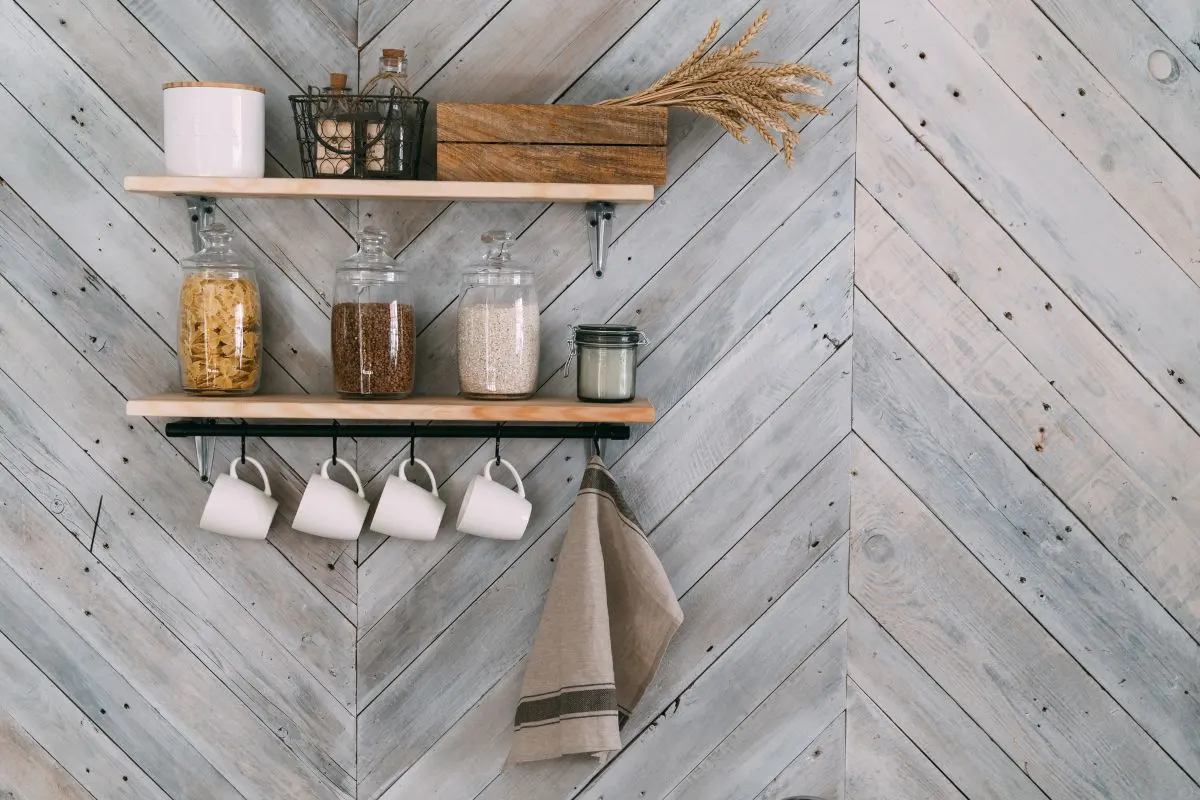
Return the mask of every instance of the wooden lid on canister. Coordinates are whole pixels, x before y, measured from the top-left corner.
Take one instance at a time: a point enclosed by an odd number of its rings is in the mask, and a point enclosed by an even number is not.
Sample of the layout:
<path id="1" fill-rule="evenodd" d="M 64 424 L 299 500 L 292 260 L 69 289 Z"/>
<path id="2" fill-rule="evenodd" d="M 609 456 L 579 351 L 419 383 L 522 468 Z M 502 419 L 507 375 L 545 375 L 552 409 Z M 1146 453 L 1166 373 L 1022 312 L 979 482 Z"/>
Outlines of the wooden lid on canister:
<path id="1" fill-rule="evenodd" d="M 388 49 L 386 48 L 382 50 L 382 56 L 385 58 L 391 58 L 404 59 L 405 55 L 405 50 L 401 48 L 399 49 Z"/>
<path id="2" fill-rule="evenodd" d="M 246 84 L 222 82 L 195 82 L 186 81 L 182 82 L 171 82 L 163 84 L 163 90 L 175 88 L 202 87 L 236 89 L 254 91 L 265 95 L 265 89 L 261 87 Z"/>
<path id="3" fill-rule="evenodd" d="M 348 75 L 344 73 L 330 73 L 330 87 L 339 90 L 346 88 L 347 84 Z"/>

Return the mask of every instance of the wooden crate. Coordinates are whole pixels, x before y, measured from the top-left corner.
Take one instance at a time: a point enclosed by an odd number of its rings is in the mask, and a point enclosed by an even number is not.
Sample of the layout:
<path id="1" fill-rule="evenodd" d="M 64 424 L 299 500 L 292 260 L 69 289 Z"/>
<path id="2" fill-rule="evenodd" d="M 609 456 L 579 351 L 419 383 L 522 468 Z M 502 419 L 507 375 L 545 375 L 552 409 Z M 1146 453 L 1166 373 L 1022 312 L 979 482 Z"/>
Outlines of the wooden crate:
<path id="1" fill-rule="evenodd" d="M 571 105 L 447 103 L 437 105 L 437 175 L 439 180 L 474 181 L 515 181 L 561 183 L 666 184 L 667 110 L 662 108 L 577 106 Z"/>

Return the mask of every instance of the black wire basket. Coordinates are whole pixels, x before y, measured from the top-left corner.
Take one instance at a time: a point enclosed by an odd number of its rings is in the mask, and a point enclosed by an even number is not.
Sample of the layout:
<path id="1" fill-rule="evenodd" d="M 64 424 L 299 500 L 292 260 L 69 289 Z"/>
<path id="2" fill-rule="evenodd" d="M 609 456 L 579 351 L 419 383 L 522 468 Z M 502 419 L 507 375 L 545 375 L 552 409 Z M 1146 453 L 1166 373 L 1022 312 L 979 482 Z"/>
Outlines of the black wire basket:
<path id="1" fill-rule="evenodd" d="M 309 93 L 289 97 L 293 109 L 304 175 L 309 178 L 350 178 L 417 179 L 423 130 L 428 101 L 415 97 L 399 95 L 355 95 L 333 94 L 311 87 Z"/>

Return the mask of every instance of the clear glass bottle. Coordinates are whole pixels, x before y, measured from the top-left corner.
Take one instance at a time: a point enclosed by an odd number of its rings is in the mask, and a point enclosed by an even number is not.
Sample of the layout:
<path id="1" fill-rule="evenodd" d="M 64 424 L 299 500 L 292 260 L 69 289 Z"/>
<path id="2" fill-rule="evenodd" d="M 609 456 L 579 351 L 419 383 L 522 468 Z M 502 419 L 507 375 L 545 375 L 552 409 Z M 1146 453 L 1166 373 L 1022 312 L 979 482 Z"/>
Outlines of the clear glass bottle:
<path id="1" fill-rule="evenodd" d="M 537 388 L 540 335 L 538 298 L 532 270 L 512 265 L 509 250 L 513 242 L 513 235 L 506 231 L 490 231 L 481 238 L 488 248 L 485 263 L 464 273 L 462 292 L 458 310 L 458 357 L 461 395 L 475 399 L 518 399 L 532 396 Z"/>
<path id="2" fill-rule="evenodd" d="M 317 138 L 315 143 L 314 162 L 315 171 L 318 177 L 353 176 L 355 138 L 351 98 L 347 85 L 347 75 L 343 73 L 331 73 L 329 85 L 322 90 L 326 98 L 316 113 Z"/>
<path id="3" fill-rule="evenodd" d="M 391 258 L 387 233 L 369 227 L 358 233 L 359 250 L 337 266 L 331 329 L 331 342 L 335 390 L 343 397 L 363 399 L 393 399 L 406 397 L 412 392 L 415 374 L 415 326 L 413 300 L 408 271 Z"/>
<path id="4" fill-rule="evenodd" d="M 379 64 L 379 71 L 362 89 L 361 95 L 388 95 L 392 101 L 380 101 L 365 125 L 365 173 L 405 173 L 411 159 L 420 155 L 412 152 L 411 137 L 407 135 L 415 109 L 415 105 L 408 102 L 413 96 L 408 82 L 407 65 L 404 49 L 383 49 Z"/>
<path id="5" fill-rule="evenodd" d="M 232 247 L 232 236 L 222 224 L 215 223 L 201 231 L 202 250 L 181 262 L 183 273 L 179 304 L 178 351 L 182 388 L 186 393 L 204 395 L 249 395 L 257 391 L 261 383 L 262 353 L 262 311 L 255 270 L 251 262 Z"/>

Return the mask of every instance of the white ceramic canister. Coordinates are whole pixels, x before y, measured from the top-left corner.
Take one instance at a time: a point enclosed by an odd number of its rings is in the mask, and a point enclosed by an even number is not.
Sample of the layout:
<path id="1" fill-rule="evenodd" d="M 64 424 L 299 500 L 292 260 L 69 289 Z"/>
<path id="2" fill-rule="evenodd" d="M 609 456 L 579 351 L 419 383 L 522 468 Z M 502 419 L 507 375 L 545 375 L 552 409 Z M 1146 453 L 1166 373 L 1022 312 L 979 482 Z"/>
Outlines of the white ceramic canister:
<path id="1" fill-rule="evenodd" d="M 195 82 L 174 82 L 163 85 L 164 133 L 166 171 L 169 175 L 182 176 L 256 178 L 264 176 L 265 90 L 260 87 L 231 83 Z"/>

